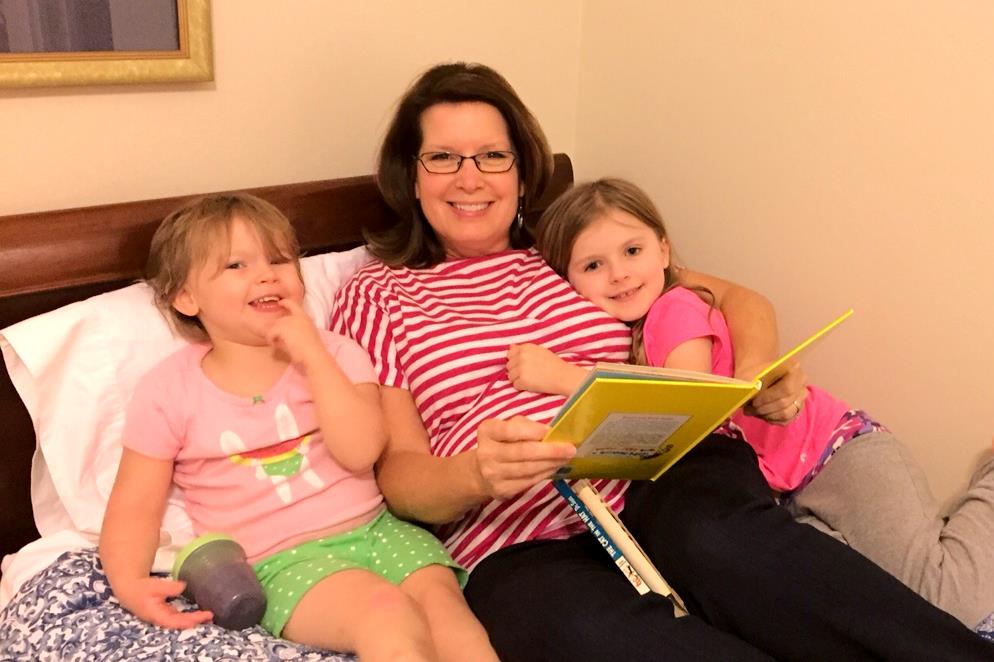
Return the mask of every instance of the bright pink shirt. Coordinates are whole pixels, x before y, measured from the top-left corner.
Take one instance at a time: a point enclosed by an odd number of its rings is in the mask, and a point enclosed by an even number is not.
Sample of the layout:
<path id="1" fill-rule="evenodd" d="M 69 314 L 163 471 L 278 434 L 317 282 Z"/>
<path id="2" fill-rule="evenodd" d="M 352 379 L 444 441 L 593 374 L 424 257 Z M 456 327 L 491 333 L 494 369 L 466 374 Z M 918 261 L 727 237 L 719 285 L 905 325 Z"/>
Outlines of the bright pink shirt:
<path id="1" fill-rule="evenodd" d="M 251 562 L 286 548 L 308 534 L 366 515 L 374 516 L 383 500 L 372 473 L 353 474 L 340 466 L 327 451 L 318 428 L 316 413 L 305 377 L 292 365 L 258 402 L 222 391 L 202 373 L 201 362 L 210 345 L 196 344 L 181 349 L 152 368 L 139 382 L 128 410 L 123 436 L 126 447 L 148 457 L 175 460 L 173 480 L 182 490 L 195 533 L 220 532 L 233 536 L 244 548 Z M 325 345 L 353 383 L 376 382 L 368 354 L 352 340 L 321 330 Z"/>
<path id="2" fill-rule="evenodd" d="M 732 421 L 741 428 L 747 440 L 757 453 L 760 467 L 770 486 L 779 491 L 788 491 L 797 488 L 802 480 L 816 465 L 822 453 L 831 440 L 831 433 L 839 424 L 849 406 L 825 391 L 813 386 L 807 386 L 808 393 L 800 413 L 788 426 L 773 425 L 739 412 L 732 416 Z M 644 346 L 648 362 L 655 366 L 663 366 L 671 351 L 684 342 L 698 338 L 709 338 L 712 342 L 712 374 L 734 376 L 733 348 L 725 319 L 718 309 L 712 308 L 692 291 L 678 286 L 663 294 L 649 311 L 644 328 Z"/>

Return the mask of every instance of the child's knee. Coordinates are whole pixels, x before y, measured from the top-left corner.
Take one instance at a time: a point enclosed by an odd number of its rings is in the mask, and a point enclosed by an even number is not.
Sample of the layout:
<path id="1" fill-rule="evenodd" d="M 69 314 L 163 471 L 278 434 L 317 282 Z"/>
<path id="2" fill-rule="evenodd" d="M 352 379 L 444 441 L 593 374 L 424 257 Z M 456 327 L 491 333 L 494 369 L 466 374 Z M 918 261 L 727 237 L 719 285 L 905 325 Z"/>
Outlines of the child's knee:
<path id="1" fill-rule="evenodd" d="M 421 568 L 409 575 L 400 585 L 403 590 L 423 604 L 428 600 L 432 601 L 456 598 L 462 601 L 462 592 L 454 571 L 450 568 L 441 565 L 433 564 Z"/>
<path id="2" fill-rule="evenodd" d="M 417 601 L 398 586 L 384 582 L 373 589 L 365 596 L 365 613 L 377 621 L 389 621 L 403 616 L 408 618 L 412 615 L 423 618 L 422 611 Z"/>

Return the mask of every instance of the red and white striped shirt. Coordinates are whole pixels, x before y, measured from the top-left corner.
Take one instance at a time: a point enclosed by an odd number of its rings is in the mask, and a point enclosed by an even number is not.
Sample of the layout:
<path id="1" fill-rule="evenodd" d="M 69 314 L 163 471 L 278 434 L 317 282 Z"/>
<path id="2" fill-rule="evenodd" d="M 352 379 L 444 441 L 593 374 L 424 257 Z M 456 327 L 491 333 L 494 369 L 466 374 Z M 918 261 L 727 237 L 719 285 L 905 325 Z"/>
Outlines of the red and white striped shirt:
<path id="1" fill-rule="evenodd" d="M 376 261 L 362 269 L 338 292 L 331 330 L 353 337 L 369 352 L 380 384 L 410 390 L 428 433 L 432 454 L 446 458 L 475 447 L 478 424 L 488 418 L 508 418 L 519 414 L 541 422 L 550 421 L 566 398 L 517 390 L 509 381 L 506 369 L 507 350 L 511 344 L 532 343 L 544 346 L 572 364 L 589 365 L 597 361 L 625 362 L 631 346 L 628 328 L 579 295 L 532 250 L 512 250 L 489 256 L 451 260 L 427 269 L 390 268 Z M 470 569 L 491 552 L 521 541 L 570 537 L 586 529 L 550 483 L 544 482 L 508 501 L 489 501 L 465 514 L 460 520 L 439 527 L 436 532 L 457 562 Z M 596 481 L 598 489 L 615 510 L 620 510 L 627 481 Z"/>

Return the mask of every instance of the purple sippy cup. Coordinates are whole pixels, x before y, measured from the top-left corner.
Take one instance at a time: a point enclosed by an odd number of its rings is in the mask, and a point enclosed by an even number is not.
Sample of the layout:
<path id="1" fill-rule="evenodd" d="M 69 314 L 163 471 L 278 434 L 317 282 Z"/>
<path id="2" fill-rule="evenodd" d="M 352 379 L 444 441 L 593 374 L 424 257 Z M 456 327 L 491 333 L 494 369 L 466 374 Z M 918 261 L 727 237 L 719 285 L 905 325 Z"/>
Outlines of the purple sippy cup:
<path id="1" fill-rule="evenodd" d="M 232 537 L 222 534 L 210 533 L 196 538 L 181 549 L 174 562 L 172 576 L 187 583 L 183 596 L 195 602 L 200 608 L 213 612 L 213 623 L 228 629 L 238 630 L 256 625 L 261 620 L 266 608 L 266 597 L 242 547 Z"/>

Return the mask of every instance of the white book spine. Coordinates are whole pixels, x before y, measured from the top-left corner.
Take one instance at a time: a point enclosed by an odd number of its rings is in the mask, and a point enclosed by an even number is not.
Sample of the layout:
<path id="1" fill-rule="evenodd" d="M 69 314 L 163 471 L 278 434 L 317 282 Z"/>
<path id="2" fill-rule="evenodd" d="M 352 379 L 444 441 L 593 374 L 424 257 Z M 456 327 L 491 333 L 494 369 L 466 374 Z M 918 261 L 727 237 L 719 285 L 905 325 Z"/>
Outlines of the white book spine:
<path id="1" fill-rule="evenodd" d="M 681 599 L 669 585 L 632 535 L 587 479 L 575 481 L 575 489 L 571 488 L 568 484 L 560 480 L 554 481 L 558 490 L 566 496 L 559 483 L 571 494 L 582 502 L 589 517 L 593 518 L 622 558 L 627 562 L 642 581 L 654 592 L 670 599 L 673 603 L 677 616 L 687 615 L 686 608 Z M 574 510 L 581 514 L 574 505 Z"/>
<path id="2" fill-rule="evenodd" d="M 554 484 L 556 488 L 608 554 L 641 596 L 649 593 L 651 589 L 642 576 L 629 561 L 611 536 L 601 527 L 599 519 L 590 512 L 585 504 L 569 485 L 564 480 L 555 480 Z"/>

